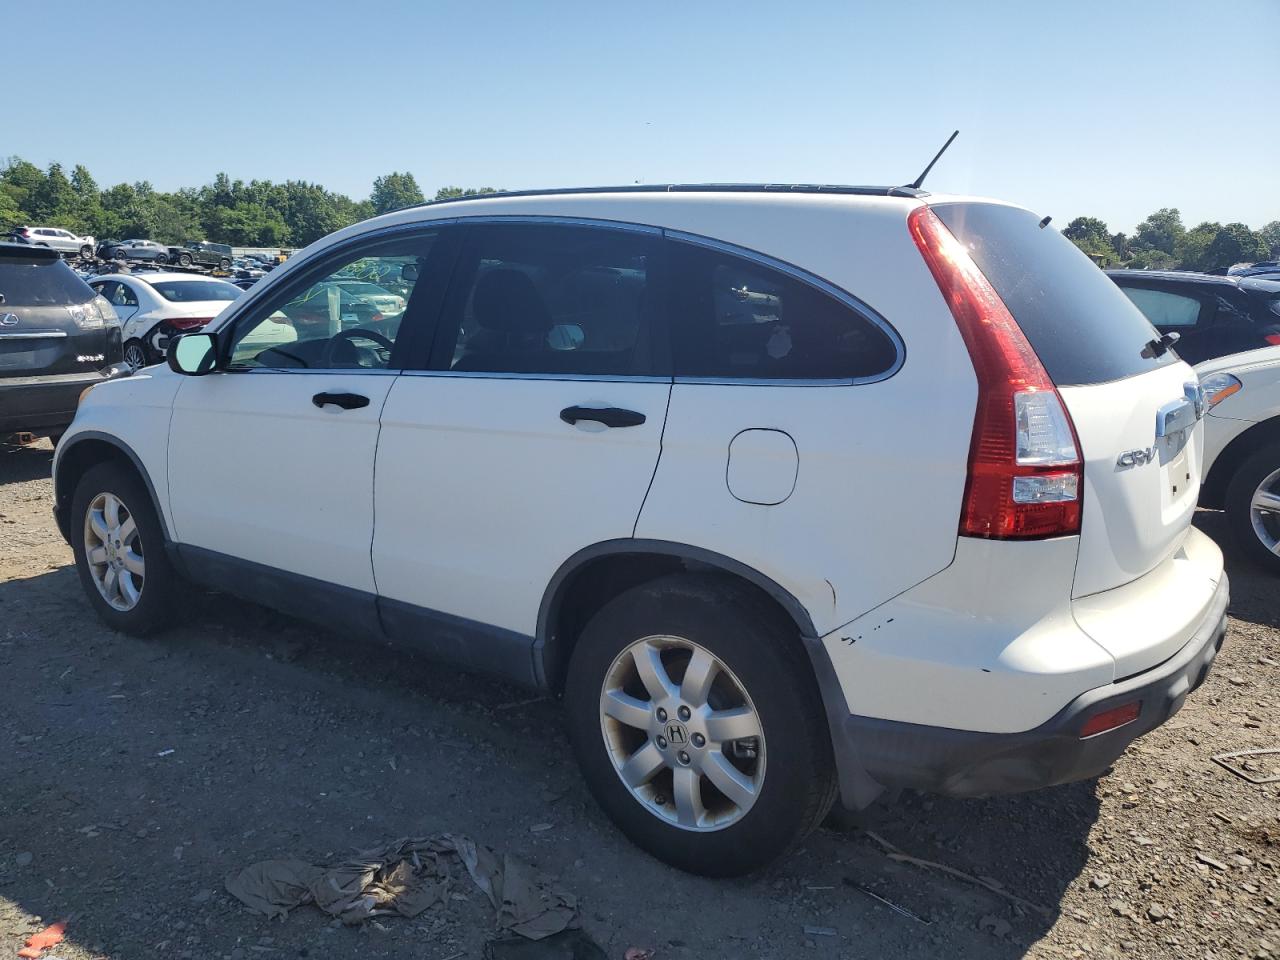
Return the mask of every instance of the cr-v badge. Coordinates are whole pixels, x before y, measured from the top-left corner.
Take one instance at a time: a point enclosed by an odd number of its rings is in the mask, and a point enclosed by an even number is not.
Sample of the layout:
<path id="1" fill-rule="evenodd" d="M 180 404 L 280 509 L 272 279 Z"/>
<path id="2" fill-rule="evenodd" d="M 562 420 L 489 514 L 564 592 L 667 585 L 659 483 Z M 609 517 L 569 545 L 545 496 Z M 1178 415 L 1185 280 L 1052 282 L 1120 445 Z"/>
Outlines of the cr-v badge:
<path id="1" fill-rule="evenodd" d="M 1157 458 L 1157 448 L 1153 446 L 1148 448 L 1127 451 L 1119 455 L 1116 462 L 1117 469 L 1126 469 L 1151 463 Z"/>

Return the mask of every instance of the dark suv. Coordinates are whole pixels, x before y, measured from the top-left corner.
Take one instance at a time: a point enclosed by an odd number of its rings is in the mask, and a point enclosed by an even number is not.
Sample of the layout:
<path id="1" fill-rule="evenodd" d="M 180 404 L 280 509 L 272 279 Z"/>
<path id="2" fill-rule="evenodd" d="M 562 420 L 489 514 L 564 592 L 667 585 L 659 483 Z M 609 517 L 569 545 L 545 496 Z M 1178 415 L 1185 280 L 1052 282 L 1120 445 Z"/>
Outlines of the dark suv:
<path id="1" fill-rule="evenodd" d="M 80 393 L 89 386 L 129 373 L 122 360 L 121 327 L 110 304 L 96 293 L 51 249 L 0 242 L 0 435 L 22 432 L 50 436 L 56 440 L 74 418 Z"/>
<path id="2" fill-rule="evenodd" d="M 1174 350 L 1188 363 L 1195 364 L 1211 359 L 1280 343 L 1280 281 L 1252 277 L 1224 276 L 1172 271 L 1109 270 L 1108 274 L 1161 333 L 1177 332 L 1180 337 Z"/>
<path id="3" fill-rule="evenodd" d="M 175 259 L 179 265 L 186 266 L 194 264 L 212 266 L 222 270 L 229 270 L 232 264 L 233 257 L 232 248 L 228 245 L 224 244 L 200 241 L 189 243 L 184 248 L 175 248 L 175 255 L 171 256 L 171 260 Z"/>

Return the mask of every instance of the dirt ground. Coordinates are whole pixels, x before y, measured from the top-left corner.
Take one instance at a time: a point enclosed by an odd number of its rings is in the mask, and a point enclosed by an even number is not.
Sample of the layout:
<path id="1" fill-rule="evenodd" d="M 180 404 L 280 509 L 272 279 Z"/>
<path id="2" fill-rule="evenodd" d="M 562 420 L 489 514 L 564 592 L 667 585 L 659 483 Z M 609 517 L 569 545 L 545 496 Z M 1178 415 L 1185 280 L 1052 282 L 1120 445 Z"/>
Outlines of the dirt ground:
<path id="1" fill-rule="evenodd" d="M 28 935 L 68 917 L 67 942 L 45 953 L 58 958 L 410 957 L 437 960 L 477 957 L 494 933 L 492 911 L 465 885 L 449 909 L 347 929 L 308 906 L 277 922 L 253 915 L 224 891 L 223 876 L 261 859 L 286 856 L 322 863 L 405 836 L 451 831 L 523 858 L 556 877 L 580 898 L 585 928 L 613 959 L 635 945 L 666 958 L 826 956 L 836 958 L 1280 957 L 1280 784 L 1255 786 L 1210 763 L 1212 753 L 1279 746 L 1280 586 L 1228 553 L 1233 589 L 1230 634 L 1211 679 L 1170 723 L 1134 744 L 1109 775 L 1093 782 L 983 802 L 907 796 L 872 829 L 904 852 L 978 877 L 1034 906 L 1023 906 L 960 877 L 887 858 L 872 838 L 855 830 L 824 829 L 771 871 L 741 881 L 711 881 L 676 873 L 629 846 L 597 810 L 575 772 L 556 703 L 380 647 L 355 644 L 261 609 L 193 589 L 186 625 L 162 637 L 141 641 L 105 630 L 91 613 L 50 513 L 50 447 L 0 449 L 0 958 L 13 956 Z M 1220 517 L 1204 513 L 1200 525 L 1222 540 Z M 866 890 L 916 915 L 896 912 Z"/>

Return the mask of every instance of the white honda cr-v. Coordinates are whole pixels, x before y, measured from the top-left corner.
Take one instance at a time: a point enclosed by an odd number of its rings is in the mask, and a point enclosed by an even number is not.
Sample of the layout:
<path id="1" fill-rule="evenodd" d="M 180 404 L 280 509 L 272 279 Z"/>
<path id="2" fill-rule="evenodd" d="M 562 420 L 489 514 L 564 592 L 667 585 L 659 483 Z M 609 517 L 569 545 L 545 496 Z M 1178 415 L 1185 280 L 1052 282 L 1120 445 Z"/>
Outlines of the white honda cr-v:
<path id="1" fill-rule="evenodd" d="M 1219 549 L 1191 525 L 1201 470 L 1203 396 L 1193 375 L 1116 286 L 1039 215 L 1003 203 L 896 188 L 667 187 L 510 194 L 417 206 L 347 228 L 311 246 L 169 352 L 169 365 L 93 388 L 56 452 L 56 512 L 90 601 L 109 625 L 131 633 L 159 629 L 182 604 L 185 578 L 316 620 L 339 632 L 402 642 L 449 662 L 564 695 L 573 746 L 595 797 L 632 840 L 668 862 L 704 874 L 741 873 L 776 858 L 822 819 L 837 792 L 855 809 L 906 786 L 968 797 L 1033 788 L 1100 774 L 1133 739 L 1169 718 L 1204 677 L 1224 636 L 1228 587 Z M 346 280 L 371 276 L 405 300 L 399 314 L 343 294 Z"/>

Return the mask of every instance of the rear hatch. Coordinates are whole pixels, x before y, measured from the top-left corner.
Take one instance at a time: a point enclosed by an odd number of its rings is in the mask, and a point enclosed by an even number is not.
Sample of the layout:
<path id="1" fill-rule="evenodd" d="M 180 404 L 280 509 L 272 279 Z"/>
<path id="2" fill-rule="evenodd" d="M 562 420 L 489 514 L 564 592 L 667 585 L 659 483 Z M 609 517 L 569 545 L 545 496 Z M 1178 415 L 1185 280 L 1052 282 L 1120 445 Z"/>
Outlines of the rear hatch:
<path id="1" fill-rule="evenodd" d="M 1179 554 L 1192 520 L 1199 492 L 1202 405 L 1194 372 L 1173 353 L 1150 349 L 1159 334 L 1117 286 L 1065 237 L 1026 209 L 986 202 L 941 202 L 929 206 L 969 252 L 1014 317 L 1059 392 L 1074 424 L 1084 462 L 1080 543 L 1072 597 L 1083 598 L 1136 581 Z M 1158 649 L 1131 659 L 1127 644 L 1123 665 L 1117 648 L 1117 669 L 1144 668 L 1152 657 L 1164 658 Z"/>
<path id="2" fill-rule="evenodd" d="M 0 378 L 52 377 L 95 372 L 121 360 L 120 328 L 110 304 L 99 296 L 54 252 L 32 247 L 0 244 Z"/>

